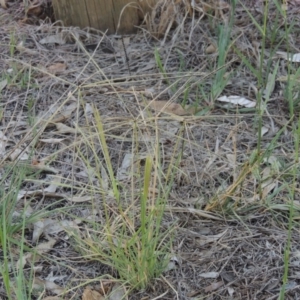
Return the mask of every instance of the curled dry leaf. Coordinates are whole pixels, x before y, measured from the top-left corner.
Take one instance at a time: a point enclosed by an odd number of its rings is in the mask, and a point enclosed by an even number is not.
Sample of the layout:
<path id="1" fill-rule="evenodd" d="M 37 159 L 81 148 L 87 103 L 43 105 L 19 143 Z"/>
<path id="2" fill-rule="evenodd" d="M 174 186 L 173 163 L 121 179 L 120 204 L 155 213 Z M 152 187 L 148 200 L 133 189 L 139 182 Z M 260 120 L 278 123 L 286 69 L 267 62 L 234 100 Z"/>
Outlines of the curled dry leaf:
<path id="1" fill-rule="evenodd" d="M 223 96 L 216 99 L 218 100 L 218 101 L 230 103 L 237 105 L 240 105 L 249 108 L 255 107 L 257 102 L 251 101 L 243 97 L 239 96 Z"/>
<path id="2" fill-rule="evenodd" d="M 66 70 L 67 66 L 65 63 L 56 63 L 52 65 L 48 67 L 47 66 L 47 70 L 50 71 L 48 72 L 55 75 L 61 73 Z"/>
<path id="3" fill-rule="evenodd" d="M 212 44 L 210 44 L 206 49 L 206 51 L 205 49 L 206 54 L 212 54 L 216 52 L 217 48 Z"/>
<path id="4" fill-rule="evenodd" d="M 37 51 L 35 51 L 31 49 L 27 48 L 24 46 L 24 42 L 23 41 L 21 42 L 18 44 L 17 43 L 16 49 L 20 52 L 24 52 L 30 55 L 37 55 Z"/>
<path id="5" fill-rule="evenodd" d="M 63 34 L 58 34 L 54 35 L 48 36 L 44 38 L 39 41 L 40 44 L 57 44 L 62 45 L 66 44 L 66 42 L 62 35 Z"/>
<path id="6" fill-rule="evenodd" d="M 58 123 L 57 122 L 56 127 L 59 133 L 76 133 L 77 131 L 75 129 L 63 124 L 64 123 Z"/>
<path id="7" fill-rule="evenodd" d="M 61 287 L 53 282 L 47 280 L 43 280 L 38 278 L 34 278 L 33 283 L 33 288 L 38 289 L 44 289 L 44 288 L 52 293 L 56 295 L 62 294 L 64 292 L 64 288 Z"/>
<path id="8" fill-rule="evenodd" d="M 73 229 L 78 230 L 78 226 L 76 226 L 82 222 L 79 220 L 72 221 L 70 220 L 65 220 L 59 221 L 52 219 L 43 219 L 45 220 L 40 220 L 34 223 L 34 227 L 32 241 L 33 243 L 36 242 L 42 233 L 47 234 L 45 235 L 52 234 L 56 234 L 62 231 L 67 230 L 71 230 Z"/>
<path id="9" fill-rule="evenodd" d="M 191 108 L 184 109 L 180 104 L 169 102 L 171 101 L 148 101 L 148 105 L 153 109 L 156 111 L 166 113 L 172 114 L 180 116 L 189 115 L 193 115 L 193 109 Z"/>
<path id="10" fill-rule="evenodd" d="M 84 291 L 82 296 L 82 300 L 103 300 L 106 298 L 97 291 L 92 289 L 88 286 Z"/>

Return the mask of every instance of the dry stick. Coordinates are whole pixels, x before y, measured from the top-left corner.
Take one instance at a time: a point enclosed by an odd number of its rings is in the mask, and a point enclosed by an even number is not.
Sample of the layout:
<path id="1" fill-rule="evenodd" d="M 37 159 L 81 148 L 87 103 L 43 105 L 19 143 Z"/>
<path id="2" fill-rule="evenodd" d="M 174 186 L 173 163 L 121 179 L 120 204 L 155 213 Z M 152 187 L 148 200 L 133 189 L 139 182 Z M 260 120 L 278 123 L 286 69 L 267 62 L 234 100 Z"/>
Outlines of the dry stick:
<path id="1" fill-rule="evenodd" d="M 129 74 L 131 76 L 129 60 L 126 49 L 122 33 L 121 35 L 121 39 L 123 47 L 124 52 L 125 54 L 125 58 Z M 120 15 L 118 25 L 116 29 L 115 23 L 114 14 L 112 14 L 113 23 L 115 32 L 117 35 L 117 29 L 118 29 L 120 24 L 120 20 L 122 16 L 122 14 L 127 5 L 122 9 L 122 10 Z M 112 0 L 113 11 L 115 12 L 115 8 L 114 3 Z"/>

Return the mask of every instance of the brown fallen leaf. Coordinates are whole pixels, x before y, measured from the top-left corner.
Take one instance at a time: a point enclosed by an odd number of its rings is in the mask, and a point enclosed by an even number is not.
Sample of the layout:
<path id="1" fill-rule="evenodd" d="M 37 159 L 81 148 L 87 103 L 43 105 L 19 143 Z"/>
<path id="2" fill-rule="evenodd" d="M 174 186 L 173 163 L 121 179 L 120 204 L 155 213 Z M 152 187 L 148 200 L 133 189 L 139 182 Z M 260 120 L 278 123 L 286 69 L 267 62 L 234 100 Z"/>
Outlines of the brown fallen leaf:
<path id="1" fill-rule="evenodd" d="M 205 288 L 204 291 L 207 293 L 217 290 L 218 288 L 224 285 L 224 282 L 222 281 L 217 281 L 219 282 L 215 282 Z"/>
<path id="2" fill-rule="evenodd" d="M 178 115 L 179 116 L 189 115 L 193 115 L 193 111 L 194 109 L 189 107 L 186 109 L 184 109 L 180 104 L 169 102 L 171 101 L 155 101 L 151 100 L 153 101 L 148 101 L 147 104 L 153 109 L 160 112 Z"/>
<path id="3" fill-rule="evenodd" d="M 217 49 L 215 45 L 211 44 L 206 48 L 206 51 L 205 49 L 206 54 L 211 54 L 216 53 Z"/>
<path id="4" fill-rule="evenodd" d="M 90 287 L 86 287 L 86 288 L 83 293 L 82 298 L 82 300 L 104 300 L 105 298 L 105 297 L 101 295 L 98 291 L 94 290 L 93 291 Z"/>
<path id="5" fill-rule="evenodd" d="M 61 73 L 66 70 L 66 66 L 67 67 L 65 63 L 56 63 L 48 67 L 47 66 L 47 70 L 50 71 L 48 72 L 55 75 Z"/>

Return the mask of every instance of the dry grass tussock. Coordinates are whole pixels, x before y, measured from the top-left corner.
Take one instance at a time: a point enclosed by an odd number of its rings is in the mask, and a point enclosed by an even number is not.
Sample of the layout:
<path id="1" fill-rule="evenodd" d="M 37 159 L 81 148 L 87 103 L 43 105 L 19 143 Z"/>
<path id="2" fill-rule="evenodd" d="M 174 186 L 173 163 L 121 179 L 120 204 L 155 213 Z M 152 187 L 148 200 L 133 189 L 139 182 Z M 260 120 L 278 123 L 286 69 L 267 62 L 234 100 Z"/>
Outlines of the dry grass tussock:
<path id="1" fill-rule="evenodd" d="M 90 299 L 93 289 L 99 298 L 119 286 L 120 276 L 115 267 L 95 258 L 96 247 L 105 249 L 122 234 L 129 239 L 143 226 L 140 216 L 142 209 L 141 193 L 145 190 L 145 174 L 150 175 L 146 213 L 156 206 L 165 208 L 160 230 L 167 233 L 171 227 L 172 242 L 166 254 L 172 258 L 159 277 L 153 279 L 148 286 L 123 297 L 133 299 L 277 299 L 281 288 L 284 265 L 283 255 L 288 235 L 287 229 L 291 190 L 294 191 L 294 227 L 291 237 L 288 283 L 286 287 L 286 299 L 299 299 L 299 229 L 298 225 L 300 201 L 298 183 L 299 173 L 294 174 L 295 135 L 292 129 L 297 122 L 290 113 L 286 97 L 289 91 L 297 103 L 297 84 L 286 91 L 288 70 L 297 75 L 297 67 L 277 53 L 298 52 L 299 15 L 292 7 L 285 17 L 277 13 L 276 5 L 270 4 L 268 18 L 278 23 L 268 22 L 266 44 L 262 57 L 262 35 L 256 24 L 263 24 L 262 3 L 237 5 L 224 61 L 220 66 L 220 25 L 230 25 L 231 6 L 227 1 L 158 1 L 152 13 L 145 17 L 145 22 L 136 36 L 107 36 L 97 30 L 61 27 L 46 21 L 33 26 L 18 21 L 20 3 L 15 3 L 7 10 L 0 10 L 0 70 L 1 112 L 0 144 L 2 191 L 11 190 L 12 171 L 25 166 L 25 174 L 16 192 L 12 213 L 14 222 L 26 215 L 27 223 L 23 233 L 17 230 L 13 234 L 14 240 L 24 238 L 23 260 L 17 245 L 10 251 L 11 263 L 17 269 L 21 266 L 25 275 L 33 278 L 36 288 L 31 299 L 66 293 L 61 299 Z M 240 95 L 255 103 L 259 92 L 269 94 L 262 118 L 261 142 L 258 147 L 259 118 L 256 109 L 226 104 L 217 100 L 219 96 Z M 294 26 L 285 41 L 285 24 Z M 262 66 L 262 81 L 254 74 Z M 152 159 L 151 172 L 147 173 L 147 160 Z M 4 283 L 0 284 L 0 295 L 6 295 Z M 40 255 L 29 255 L 33 249 Z M 157 198 L 167 202 L 157 204 Z M 126 291 L 129 285 L 121 281 Z M 160 244 L 167 245 L 167 237 Z M 80 238 L 85 244 L 76 244 Z M 103 226 L 109 221 L 110 227 Z"/>

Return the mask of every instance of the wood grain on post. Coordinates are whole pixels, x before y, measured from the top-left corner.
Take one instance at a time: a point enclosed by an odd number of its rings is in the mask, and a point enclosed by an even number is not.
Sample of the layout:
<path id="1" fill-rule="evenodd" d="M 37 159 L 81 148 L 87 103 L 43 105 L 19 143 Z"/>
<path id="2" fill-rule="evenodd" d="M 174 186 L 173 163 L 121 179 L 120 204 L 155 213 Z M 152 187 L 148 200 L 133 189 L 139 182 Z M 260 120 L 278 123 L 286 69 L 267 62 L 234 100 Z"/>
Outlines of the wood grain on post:
<path id="1" fill-rule="evenodd" d="M 128 33 L 132 33 L 136 30 L 135 26 L 139 24 L 138 7 L 140 7 L 145 12 L 149 12 L 157 0 L 52 0 L 55 17 L 55 19 L 63 21 L 64 26 L 79 26 L 80 28 L 91 27 L 104 31 L 108 30 L 108 34 L 116 33 L 121 34 Z"/>

